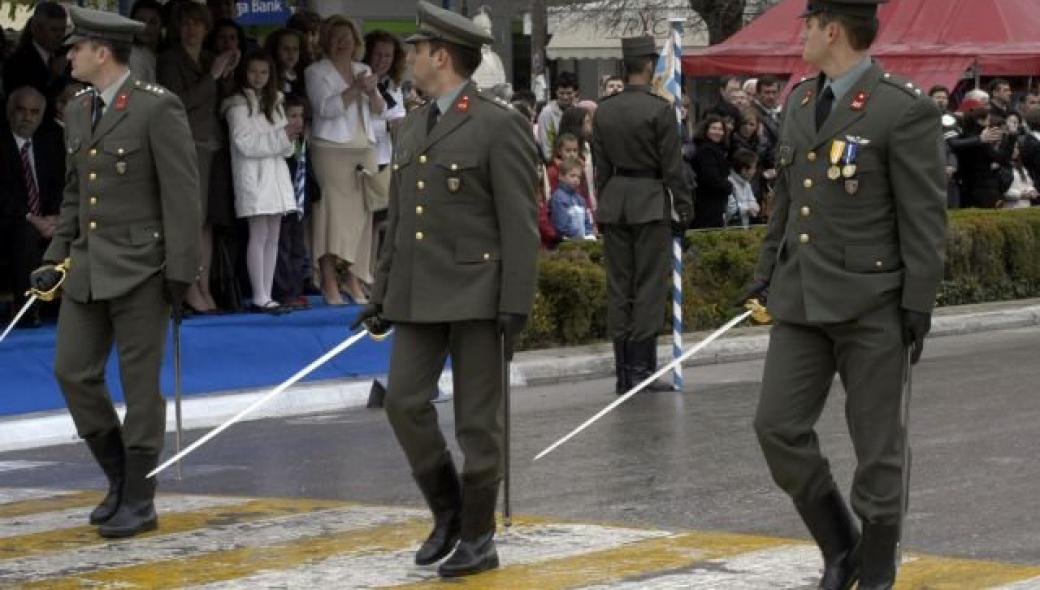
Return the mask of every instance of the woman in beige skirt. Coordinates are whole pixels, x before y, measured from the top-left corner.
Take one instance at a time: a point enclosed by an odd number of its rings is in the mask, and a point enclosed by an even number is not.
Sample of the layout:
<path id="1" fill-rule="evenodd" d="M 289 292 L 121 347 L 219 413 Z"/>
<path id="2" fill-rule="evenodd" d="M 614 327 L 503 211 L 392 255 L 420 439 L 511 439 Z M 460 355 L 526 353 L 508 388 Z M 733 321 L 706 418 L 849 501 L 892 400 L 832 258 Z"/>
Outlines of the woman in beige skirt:
<path id="1" fill-rule="evenodd" d="M 315 205 L 312 214 L 311 255 L 320 274 L 320 286 L 327 304 L 342 304 L 336 270 L 339 260 L 350 265 L 345 289 L 356 303 L 366 303 L 361 282 L 371 283 L 372 235 L 372 212 L 367 209 L 364 194 L 364 177 L 360 170 L 376 172 L 374 123 L 385 108 L 385 103 L 378 91 L 375 77 L 367 66 L 360 62 L 363 46 L 358 29 L 352 21 L 339 15 L 327 18 L 322 29 L 322 44 L 325 57 L 305 70 L 306 87 L 313 112 L 311 156 L 322 197 Z"/>

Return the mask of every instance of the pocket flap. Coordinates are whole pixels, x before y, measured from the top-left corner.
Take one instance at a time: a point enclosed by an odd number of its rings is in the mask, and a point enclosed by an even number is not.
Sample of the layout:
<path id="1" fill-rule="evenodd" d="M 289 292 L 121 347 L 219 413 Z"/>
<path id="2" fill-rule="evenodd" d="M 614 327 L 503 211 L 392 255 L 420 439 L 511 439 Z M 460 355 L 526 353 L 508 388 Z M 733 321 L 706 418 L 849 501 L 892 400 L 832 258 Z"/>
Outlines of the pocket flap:
<path id="1" fill-rule="evenodd" d="M 130 234 L 130 240 L 132 245 L 141 245 L 151 243 L 157 243 L 162 241 L 163 235 L 161 227 L 157 226 L 139 226 L 131 229 Z"/>
<path id="2" fill-rule="evenodd" d="M 105 140 L 102 144 L 102 150 L 107 153 L 121 158 L 140 149 L 140 141 L 135 139 L 110 138 Z"/>
<path id="3" fill-rule="evenodd" d="M 460 239 L 456 242 L 455 253 L 455 261 L 459 263 L 475 263 L 495 261 L 500 259 L 499 245 L 480 240 L 472 239 Z"/>
<path id="4" fill-rule="evenodd" d="M 895 245 L 865 245 L 845 246 L 844 259 L 845 268 L 850 271 L 863 273 L 874 272 L 888 272 L 902 268 L 901 254 Z"/>
<path id="5" fill-rule="evenodd" d="M 474 168 L 478 166 L 478 159 L 472 155 L 460 153 L 441 153 L 433 157 L 433 164 L 437 166 L 451 171 L 455 171 Z"/>

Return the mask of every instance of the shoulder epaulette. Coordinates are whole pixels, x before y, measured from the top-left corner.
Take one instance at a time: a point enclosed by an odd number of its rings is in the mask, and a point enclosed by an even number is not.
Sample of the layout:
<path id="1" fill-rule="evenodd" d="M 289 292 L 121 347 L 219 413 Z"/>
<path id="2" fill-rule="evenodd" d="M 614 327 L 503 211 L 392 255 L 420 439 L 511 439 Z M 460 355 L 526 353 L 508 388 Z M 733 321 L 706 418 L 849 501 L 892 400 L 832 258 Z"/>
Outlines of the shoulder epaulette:
<path id="1" fill-rule="evenodd" d="M 883 82 L 900 89 L 908 94 L 912 97 L 919 97 L 923 95 L 923 91 L 912 82 L 899 76 L 887 72 L 882 75 L 881 80 Z"/>
<path id="2" fill-rule="evenodd" d="M 90 93 L 92 93 L 94 90 L 93 86 L 87 86 L 77 92 L 74 96 L 74 98 L 77 98 L 83 95 Z"/>
<path id="3" fill-rule="evenodd" d="M 513 108 L 511 104 L 498 96 L 485 91 L 480 91 L 476 93 L 478 97 L 499 107 L 508 110 Z"/>
<path id="4" fill-rule="evenodd" d="M 166 88 L 158 84 L 135 79 L 133 83 L 134 89 L 148 92 L 154 95 L 163 95 L 169 92 Z"/>

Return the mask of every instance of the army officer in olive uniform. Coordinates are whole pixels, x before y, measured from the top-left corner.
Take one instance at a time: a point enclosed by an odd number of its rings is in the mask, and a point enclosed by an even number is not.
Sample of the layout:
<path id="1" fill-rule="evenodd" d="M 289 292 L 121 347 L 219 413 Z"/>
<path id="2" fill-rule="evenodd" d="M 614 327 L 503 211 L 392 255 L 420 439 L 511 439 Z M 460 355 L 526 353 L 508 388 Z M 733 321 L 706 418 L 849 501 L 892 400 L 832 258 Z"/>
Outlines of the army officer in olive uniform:
<path id="1" fill-rule="evenodd" d="M 160 392 L 160 369 L 171 306 L 178 311 L 183 293 L 197 273 L 199 211 L 195 154 L 183 106 L 173 94 L 133 78 L 127 66 L 133 38 L 145 25 L 113 14 L 74 7 L 70 9 L 75 28 L 68 41 L 73 77 L 93 85 L 70 100 L 66 109 L 67 179 L 58 227 L 43 260 L 50 262 L 33 273 L 32 286 L 45 291 L 59 282 L 52 264 L 71 259 L 59 315 L 55 371 L 78 431 L 110 481 L 109 493 L 89 517 L 104 537 L 124 537 L 155 528 L 154 482 L 144 476 L 155 467 L 164 442 L 166 404 Z M 121 425 L 105 384 L 105 365 L 114 340 L 117 349 L 127 411 Z"/>
<path id="2" fill-rule="evenodd" d="M 593 148 L 599 204 L 595 218 L 603 230 L 608 284 L 608 329 L 613 340 L 618 394 L 623 393 L 656 371 L 656 336 L 663 326 L 668 290 L 668 274 L 671 267 L 670 242 L 672 229 L 685 230 L 693 216 L 691 188 L 686 181 L 675 109 L 668 101 L 652 93 L 650 85 L 656 60 L 654 41 L 651 37 L 622 38 L 626 83 L 625 91 L 603 99 L 594 117 Z M 671 390 L 669 385 L 660 382 L 650 385 L 650 390 Z"/>
<path id="3" fill-rule="evenodd" d="M 498 491 L 503 472 L 502 355 L 510 356 L 514 337 L 521 330 L 534 299 L 538 243 L 536 193 L 537 150 L 527 121 L 506 104 L 481 95 L 469 78 L 481 61 L 481 46 L 493 40 L 462 16 L 419 1 L 419 32 L 407 40 L 415 46 L 410 58 L 416 84 L 431 100 L 406 118 L 395 138 L 387 238 L 380 258 L 371 305 L 359 316 L 396 324 L 386 400 L 387 415 L 416 480 L 435 517 L 434 530 L 415 556 L 417 564 L 432 564 L 456 550 L 438 569 L 442 576 L 463 576 L 499 566 L 493 538 Z M 438 425 L 436 411 L 429 398 L 450 352 L 452 361 L 456 436 L 464 456 L 461 481 Z"/>
<path id="4" fill-rule="evenodd" d="M 774 318 L 755 427 L 773 478 L 788 493 L 823 554 L 825 567 L 821 588 L 848 588 L 858 578 L 862 590 L 893 587 L 905 494 L 903 487 L 906 434 L 900 423 L 903 386 L 909 363 L 919 359 L 942 275 L 945 227 L 945 185 L 940 116 L 933 102 L 911 83 L 883 72 L 867 53 L 878 31 L 877 4 L 886 0 L 812 0 L 806 12 L 804 57 L 823 73 L 794 86 L 786 106 L 779 144 L 775 207 L 748 296 L 768 297 L 768 308 Z M 862 537 L 819 449 L 815 426 L 837 371 L 846 390 L 846 417 L 857 460 L 851 493 L 852 509 L 862 522 Z"/>

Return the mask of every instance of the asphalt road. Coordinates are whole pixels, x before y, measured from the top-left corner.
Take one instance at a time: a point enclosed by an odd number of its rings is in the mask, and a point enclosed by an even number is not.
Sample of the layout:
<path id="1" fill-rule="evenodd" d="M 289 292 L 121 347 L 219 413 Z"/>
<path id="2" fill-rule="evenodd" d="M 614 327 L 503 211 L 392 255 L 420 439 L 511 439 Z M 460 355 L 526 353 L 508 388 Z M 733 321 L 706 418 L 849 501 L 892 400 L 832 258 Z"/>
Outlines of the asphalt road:
<path id="1" fill-rule="evenodd" d="M 761 361 L 700 367 L 686 372 L 686 392 L 639 395 L 568 444 L 535 464 L 530 458 L 613 399 L 612 381 L 600 380 L 514 390 L 513 479 L 514 513 L 578 520 L 651 526 L 671 530 L 713 530 L 808 538 L 790 503 L 770 480 L 750 425 L 760 384 Z M 907 546 L 918 552 L 1040 565 L 1040 366 L 1040 327 L 933 339 L 915 372 L 912 423 L 914 462 Z M 165 474 L 161 489 L 170 492 L 343 499 L 381 505 L 421 505 L 422 501 L 381 410 L 360 410 L 238 424 L 196 453 L 187 463 L 182 481 Z M 2 486 L 100 488 L 101 478 L 82 444 L 0 454 L 0 462 L 39 461 L 45 466 L 1 472 Z M 854 465 L 843 417 L 844 394 L 837 382 L 818 429 L 840 485 L 847 488 Z M 452 427 L 452 404 L 438 404 L 444 429 Z M 192 431 L 186 436 L 189 442 L 203 433 Z"/>

